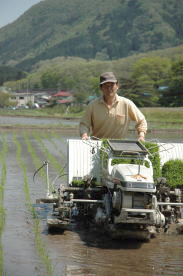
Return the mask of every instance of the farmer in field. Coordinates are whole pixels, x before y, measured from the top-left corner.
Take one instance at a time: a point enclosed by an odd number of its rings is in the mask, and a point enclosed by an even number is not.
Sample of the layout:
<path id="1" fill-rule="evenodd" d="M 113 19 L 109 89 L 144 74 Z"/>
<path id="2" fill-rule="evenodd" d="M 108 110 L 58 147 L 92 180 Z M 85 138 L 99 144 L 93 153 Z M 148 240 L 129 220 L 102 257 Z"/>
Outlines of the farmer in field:
<path id="1" fill-rule="evenodd" d="M 88 139 L 90 135 L 99 138 L 124 139 L 127 134 L 130 121 L 135 121 L 139 141 L 144 141 L 147 128 L 147 123 L 145 117 L 132 101 L 124 97 L 118 96 L 117 92 L 119 88 L 119 84 L 118 81 L 112 72 L 106 72 L 100 75 L 100 88 L 102 92 L 102 97 L 91 102 L 87 107 L 84 115 L 80 123 L 80 135 L 82 139 Z"/>

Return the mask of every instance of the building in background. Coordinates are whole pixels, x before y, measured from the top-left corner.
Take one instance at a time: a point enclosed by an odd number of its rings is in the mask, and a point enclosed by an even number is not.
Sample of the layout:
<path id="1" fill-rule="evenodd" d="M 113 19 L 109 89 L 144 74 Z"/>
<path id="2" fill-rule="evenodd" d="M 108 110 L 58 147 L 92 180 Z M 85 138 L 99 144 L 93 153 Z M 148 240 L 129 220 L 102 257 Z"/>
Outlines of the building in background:
<path id="1" fill-rule="evenodd" d="M 10 99 L 8 99 L 12 102 L 16 103 L 17 108 L 18 107 L 30 105 L 34 105 L 34 98 L 35 98 L 34 94 L 30 93 L 14 93 L 16 92 L 10 94 Z"/>

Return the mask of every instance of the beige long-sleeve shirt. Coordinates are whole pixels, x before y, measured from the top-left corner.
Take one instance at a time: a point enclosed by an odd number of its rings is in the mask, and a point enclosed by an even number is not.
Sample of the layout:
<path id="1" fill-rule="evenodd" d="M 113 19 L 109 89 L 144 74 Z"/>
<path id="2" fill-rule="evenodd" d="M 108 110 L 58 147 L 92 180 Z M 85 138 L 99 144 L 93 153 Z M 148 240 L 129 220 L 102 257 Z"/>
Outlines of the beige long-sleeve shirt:
<path id="1" fill-rule="evenodd" d="M 146 133 L 147 129 L 147 123 L 144 116 L 141 112 L 136 106 L 133 102 L 126 98 L 116 95 L 116 100 L 114 104 L 109 109 L 107 106 L 103 99 L 104 98 L 97 99 L 92 102 L 88 105 L 84 115 L 80 122 L 80 136 L 84 133 L 100 138 L 123 139 L 125 138 L 127 134 L 130 121 L 136 121 L 136 129 L 138 133 L 142 132 Z"/>

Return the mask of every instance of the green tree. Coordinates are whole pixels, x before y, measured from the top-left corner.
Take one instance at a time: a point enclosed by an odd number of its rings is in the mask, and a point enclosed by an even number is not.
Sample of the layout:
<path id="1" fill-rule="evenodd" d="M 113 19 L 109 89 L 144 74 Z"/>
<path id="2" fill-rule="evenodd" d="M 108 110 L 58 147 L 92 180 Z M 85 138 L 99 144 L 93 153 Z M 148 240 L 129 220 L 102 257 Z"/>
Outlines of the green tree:
<path id="1" fill-rule="evenodd" d="M 168 90 L 164 92 L 161 101 L 164 106 L 170 106 L 174 107 L 183 106 L 183 60 L 182 60 L 172 64 L 172 65 L 169 77 Z"/>
<path id="2" fill-rule="evenodd" d="M 132 77 L 133 79 L 136 83 L 137 89 L 137 93 L 141 93 L 145 95 L 149 95 L 150 102 L 149 100 L 149 102 L 150 106 L 159 104 L 158 103 L 158 102 L 160 94 L 158 88 L 162 85 L 166 83 L 167 83 L 168 76 L 171 64 L 170 60 L 166 58 L 162 58 L 157 56 L 158 57 L 146 57 L 139 60 L 134 64 Z"/>
<path id="3" fill-rule="evenodd" d="M 169 71 L 171 67 L 171 63 L 170 59 L 166 58 L 164 58 L 157 56 L 153 56 L 155 57 L 146 57 L 138 60 L 133 66 L 133 77 L 136 79 L 140 78 L 143 75 L 150 80 L 155 88 L 159 87 L 163 82 L 167 80 L 169 73 Z"/>
<path id="4" fill-rule="evenodd" d="M 95 95 L 99 96 L 101 94 L 100 92 L 99 81 L 99 77 L 90 77 L 88 80 L 89 89 L 90 95 Z"/>
<path id="5" fill-rule="evenodd" d="M 135 79 L 120 79 L 120 82 L 123 84 L 120 90 L 119 95 L 126 97 L 133 101 L 136 105 L 140 107 L 149 106 L 154 106 L 157 101 L 157 100 L 153 95 L 149 93 L 149 89 L 147 89 L 147 84 L 144 79 L 141 83 L 138 79 L 138 81 Z"/>
<path id="6" fill-rule="evenodd" d="M 6 107 L 10 105 L 9 98 L 9 94 L 7 93 L 1 92 L 0 90 L 0 108 Z"/>
<path id="7" fill-rule="evenodd" d="M 10 66 L 6 66 L 2 65 L 0 67 L 0 85 L 3 85 L 3 83 L 8 81 L 15 80 L 19 80 L 25 77 L 26 75 L 26 73 L 16 68 Z"/>
<path id="8" fill-rule="evenodd" d="M 87 98 L 87 96 L 81 91 L 77 91 L 75 94 L 76 103 L 81 104 L 85 102 L 86 102 Z"/>
<path id="9" fill-rule="evenodd" d="M 58 84 L 60 79 L 60 74 L 52 70 L 47 70 L 49 71 L 44 72 L 41 77 L 41 83 L 43 88 L 53 88 L 57 87 Z"/>

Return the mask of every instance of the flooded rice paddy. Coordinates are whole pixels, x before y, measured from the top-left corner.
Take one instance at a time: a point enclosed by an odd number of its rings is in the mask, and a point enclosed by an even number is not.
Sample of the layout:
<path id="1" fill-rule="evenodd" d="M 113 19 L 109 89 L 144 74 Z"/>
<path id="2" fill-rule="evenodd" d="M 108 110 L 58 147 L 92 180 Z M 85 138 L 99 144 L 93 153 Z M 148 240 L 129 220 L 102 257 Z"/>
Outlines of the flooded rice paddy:
<path id="1" fill-rule="evenodd" d="M 50 179 L 53 180 L 62 170 L 66 165 L 67 139 L 78 137 L 77 131 L 62 130 L 58 131 L 50 130 L 32 130 L 1 130 L 0 139 L 0 187 L 1 195 L 0 216 L 5 218 L 0 220 L 0 233 L 1 237 L 0 246 L 0 275 L 32 276 L 33 275 L 72 275 L 76 276 L 85 275 L 101 275 L 152 276 L 167 275 L 172 276 L 183 275 L 183 236 L 177 235 L 161 235 L 147 243 L 143 243 L 136 241 L 117 241 L 111 240 L 103 235 L 94 233 L 89 229 L 79 229 L 74 226 L 63 234 L 49 234 L 47 230 L 46 221 L 46 217 L 50 210 L 46 204 L 36 205 L 36 199 L 44 197 L 47 191 L 45 173 L 39 173 L 33 182 L 33 174 L 43 163 L 47 159 L 50 163 Z M 180 142 L 182 138 L 179 134 L 171 136 L 171 142 Z M 158 138 L 161 140 L 166 140 L 167 136 L 163 137 L 148 137 L 151 138 Z M 131 133 L 130 138 L 134 135 Z M 66 181 L 63 177 L 62 181 Z"/>
<path id="2" fill-rule="evenodd" d="M 53 126 L 57 127 L 62 126 L 74 126 L 78 125 L 78 119 L 72 120 L 72 121 L 68 119 L 62 119 L 56 118 L 58 119 L 52 118 L 43 118 L 23 117 L 19 116 L 15 117 L 9 116 L 0 116 L 0 126 L 26 126 L 46 126 Z"/>

